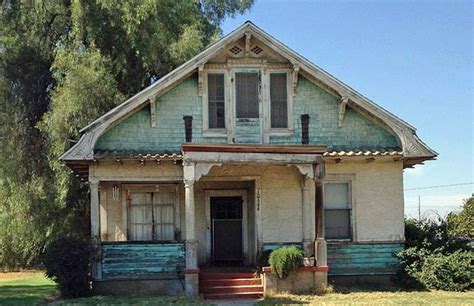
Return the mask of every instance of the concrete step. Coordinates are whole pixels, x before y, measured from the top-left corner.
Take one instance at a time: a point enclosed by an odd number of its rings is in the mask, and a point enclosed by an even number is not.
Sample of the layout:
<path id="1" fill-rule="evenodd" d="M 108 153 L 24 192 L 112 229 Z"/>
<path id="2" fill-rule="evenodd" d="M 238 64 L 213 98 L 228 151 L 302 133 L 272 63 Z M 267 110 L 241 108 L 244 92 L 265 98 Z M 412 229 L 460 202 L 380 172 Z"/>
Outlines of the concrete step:
<path id="1" fill-rule="evenodd" d="M 254 278 L 258 278 L 255 273 L 249 272 L 245 272 L 227 273 L 223 273 L 215 272 L 217 273 L 205 272 L 201 272 L 199 276 L 200 280 L 209 279 L 233 279 Z"/>
<path id="2" fill-rule="evenodd" d="M 223 294 L 244 293 L 258 293 L 263 294 L 263 286 L 261 285 L 252 285 L 248 286 L 222 286 L 206 287 L 202 287 L 200 288 L 200 292 L 206 295 L 207 294 Z"/>
<path id="3" fill-rule="evenodd" d="M 250 300 L 261 299 L 263 298 L 263 293 L 235 293 L 229 294 L 225 293 L 221 294 L 205 294 L 202 296 L 206 299 L 213 300 L 237 300 L 246 299 Z"/>
<path id="4" fill-rule="evenodd" d="M 261 278 L 236 278 L 234 279 L 201 279 L 200 282 L 200 287 L 204 287 L 225 286 L 246 286 L 259 285 L 263 284 Z"/>

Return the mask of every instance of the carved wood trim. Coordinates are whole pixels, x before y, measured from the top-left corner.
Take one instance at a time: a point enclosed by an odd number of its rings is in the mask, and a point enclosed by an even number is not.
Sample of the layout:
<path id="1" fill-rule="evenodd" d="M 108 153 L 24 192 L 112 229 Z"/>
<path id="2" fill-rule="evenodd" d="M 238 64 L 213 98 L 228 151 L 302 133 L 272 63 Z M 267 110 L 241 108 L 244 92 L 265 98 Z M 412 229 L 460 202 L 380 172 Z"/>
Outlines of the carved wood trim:
<path id="1" fill-rule="evenodd" d="M 199 67 L 198 65 L 198 86 L 199 96 L 203 96 L 204 84 L 204 65 L 200 65 Z"/>
<path id="2" fill-rule="evenodd" d="M 346 107 L 348 103 L 349 99 L 348 97 L 342 97 L 340 100 L 339 106 L 338 123 L 338 127 L 342 129 L 343 125 L 345 115 Z"/>
<path id="3" fill-rule="evenodd" d="M 292 78 L 292 88 L 293 96 L 297 95 L 296 94 L 296 92 L 298 80 L 299 69 L 300 69 L 299 65 L 295 65 L 297 64 L 293 65 Z"/>
<path id="4" fill-rule="evenodd" d="M 150 110 L 150 114 L 151 126 L 152 128 L 156 128 L 157 124 L 156 111 L 156 100 L 158 99 L 151 99 L 149 100 Z"/>

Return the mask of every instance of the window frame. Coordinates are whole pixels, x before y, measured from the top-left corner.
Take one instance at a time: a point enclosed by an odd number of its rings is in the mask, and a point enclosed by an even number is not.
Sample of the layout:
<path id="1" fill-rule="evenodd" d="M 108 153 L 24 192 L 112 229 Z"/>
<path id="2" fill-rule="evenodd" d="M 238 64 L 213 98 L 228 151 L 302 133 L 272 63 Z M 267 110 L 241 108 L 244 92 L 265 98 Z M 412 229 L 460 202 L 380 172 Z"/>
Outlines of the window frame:
<path id="1" fill-rule="evenodd" d="M 331 179 L 331 178 L 324 180 L 322 188 L 323 190 L 323 203 L 324 205 L 323 210 L 324 216 L 326 212 L 326 205 L 324 202 L 326 197 L 325 195 L 326 191 L 325 188 L 327 184 L 334 184 L 341 183 L 348 184 L 348 199 L 349 201 L 347 210 L 349 210 L 349 230 L 350 238 L 324 238 L 328 241 L 337 242 L 351 242 L 356 241 L 356 234 L 355 236 L 356 231 L 354 219 L 355 209 L 354 211 L 353 183 L 353 179 L 348 177 L 341 178 L 337 178 Z M 324 223 L 325 229 L 326 233 L 326 219 Z"/>
<path id="2" fill-rule="evenodd" d="M 139 243 L 152 242 L 152 243 L 171 242 L 175 242 L 179 241 L 180 224 L 181 224 L 180 218 L 179 191 L 178 184 L 127 184 L 122 186 L 123 189 L 122 212 L 123 225 L 124 223 L 126 231 L 126 241 L 131 241 Z M 159 191 L 172 192 L 175 194 L 174 203 L 171 205 L 150 204 L 150 207 L 161 206 L 172 206 L 173 214 L 174 236 L 172 240 L 131 240 L 130 235 L 131 223 L 129 219 L 130 215 L 129 209 L 132 205 L 129 204 L 128 195 L 130 193 L 150 193 L 161 192 Z M 155 224 L 160 224 L 162 223 L 157 223 L 152 220 L 153 229 Z M 154 230 L 152 230 L 152 238 L 154 234 Z M 164 224 L 170 224 L 169 222 Z"/>
<path id="3" fill-rule="evenodd" d="M 230 112 L 229 103 L 229 88 L 228 80 L 229 82 L 228 71 L 225 69 L 206 69 L 202 72 L 204 73 L 203 78 L 202 106 L 202 110 L 203 134 L 204 137 L 223 137 L 227 136 L 228 131 L 230 122 L 229 121 Z M 222 74 L 224 77 L 224 116 L 225 128 L 209 128 L 209 108 L 208 85 L 208 74 Z"/>
<path id="4" fill-rule="evenodd" d="M 271 136 L 292 136 L 294 132 L 293 104 L 293 96 L 292 91 L 291 78 L 292 74 L 290 69 L 267 69 L 265 76 L 265 85 L 266 87 L 264 91 L 265 93 L 265 110 L 264 114 L 265 126 L 265 133 Z M 271 128 L 271 105 L 272 104 L 271 97 L 271 74 L 282 74 L 284 73 L 286 74 L 287 96 L 287 128 Z"/>

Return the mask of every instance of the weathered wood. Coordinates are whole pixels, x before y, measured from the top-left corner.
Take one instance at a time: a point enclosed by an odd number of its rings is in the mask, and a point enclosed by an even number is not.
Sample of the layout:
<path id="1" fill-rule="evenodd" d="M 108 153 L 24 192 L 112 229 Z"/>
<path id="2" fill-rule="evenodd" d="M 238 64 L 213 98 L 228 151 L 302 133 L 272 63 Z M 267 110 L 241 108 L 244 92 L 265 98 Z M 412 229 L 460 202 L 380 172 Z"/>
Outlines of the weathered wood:
<path id="1" fill-rule="evenodd" d="M 214 144 L 192 143 L 185 143 L 181 145 L 184 152 L 217 152 L 240 153 L 269 153 L 292 154 L 324 154 L 327 150 L 326 146 L 320 146 L 314 145 L 310 146 L 290 145 L 279 145 L 261 144 L 257 145 L 247 144 Z"/>
<path id="2" fill-rule="evenodd" d="M 338 118 L 338 127 L 341 128 L 343 127 L 343 123 L 346 109 L 346 107 L 348 103 L 349 98 L 347 97 L 342 97 L 340 100 Z"/>
<path id="3" fill-rule="evenodd" d="M 156 102 L 157 104 L 156 100 L 158 99 L 151 99 L 149 100 L 150 108 L 150 114 L 151 126 L 152 128 L 156 128 L 157 125 Z"/>
<path id="4" fill-rule="evenodd" d="M 302 114 L 301 117 L 301 134 L 301 143 L 306 145 L 309 144 L 309 128 L 310 116 L 307 114 Z"/>
<path id="5" fill-rule="evenodd" d="M 365 244 L 357 243 L 328 243 L 328 264 L 330 268 L 329 275 L 368 275 L 391 274 L 395 273 L 399 265 L 399 260 L 394 256 L 397 252 L 403 249 L 403 244 L 399 243 L 369 243 Z"/>
<path id="6" fill-rule="evenodd" d="M 185 248 L 183 243 L 149 244 L 138 244 L 134 243 L 126 244 L 122 243 L 120 244 L 104 244 L 102 247 L 102 270 L 104 279 L 154 279 L 174 276 L 176 278 L 178 272 L 183 270 L 185 266 Z"/>
<path id="7" fill-rule="evenodd" d="M 192 125 L 193 117 L 191 116 L 185 116 L 183 117 L 185 129 L 185 141 L 188 142 L 192 142 L 192 134 L 193 130 L 192 129 Z"/>

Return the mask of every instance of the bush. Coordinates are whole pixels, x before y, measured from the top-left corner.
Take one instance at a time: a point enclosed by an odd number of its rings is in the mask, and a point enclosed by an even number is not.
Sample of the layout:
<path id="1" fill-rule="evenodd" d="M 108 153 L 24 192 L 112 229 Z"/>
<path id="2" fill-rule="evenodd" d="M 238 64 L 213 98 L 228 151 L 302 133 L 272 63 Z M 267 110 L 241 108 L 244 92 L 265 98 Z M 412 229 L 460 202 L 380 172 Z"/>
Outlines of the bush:
<path id="1" fill-rule="evenodd" d="M 417 273 L 416 277 L 426 288 L 451 291 L 462 291 L 473 288 L 474 279 L 474 254 L 471 252 L 461 251 L 457 251 L 449 255 L 444 255 L 441 253 L 434 253 L 424 258 L 421 268 L 421 271 Z"/>
<path id="2" fill-rule="evenodd" d="M 269 259 L 269 263 L 273 273 L 279 278 L 283 279 L 296 274 L 298 266 L 299 266 L 303 259 L 303 251 L 295 246 L 291 246 L 289 247 L 284 247 L 274 250 L 270 255 Z"/>
<path id="3" fill-rule="evenodd" d="M 90 266 L 92 250 L 89 243 L 79 239 L 78 238 L 60 238 L 54 241 L 47 247 L 44 258 L 44 262 L 46 269 L 46 276 L 54 281 L 58 284 L 62 296 L 75 298 L 78 297 L 89 296 L 91 292 Z"/>

